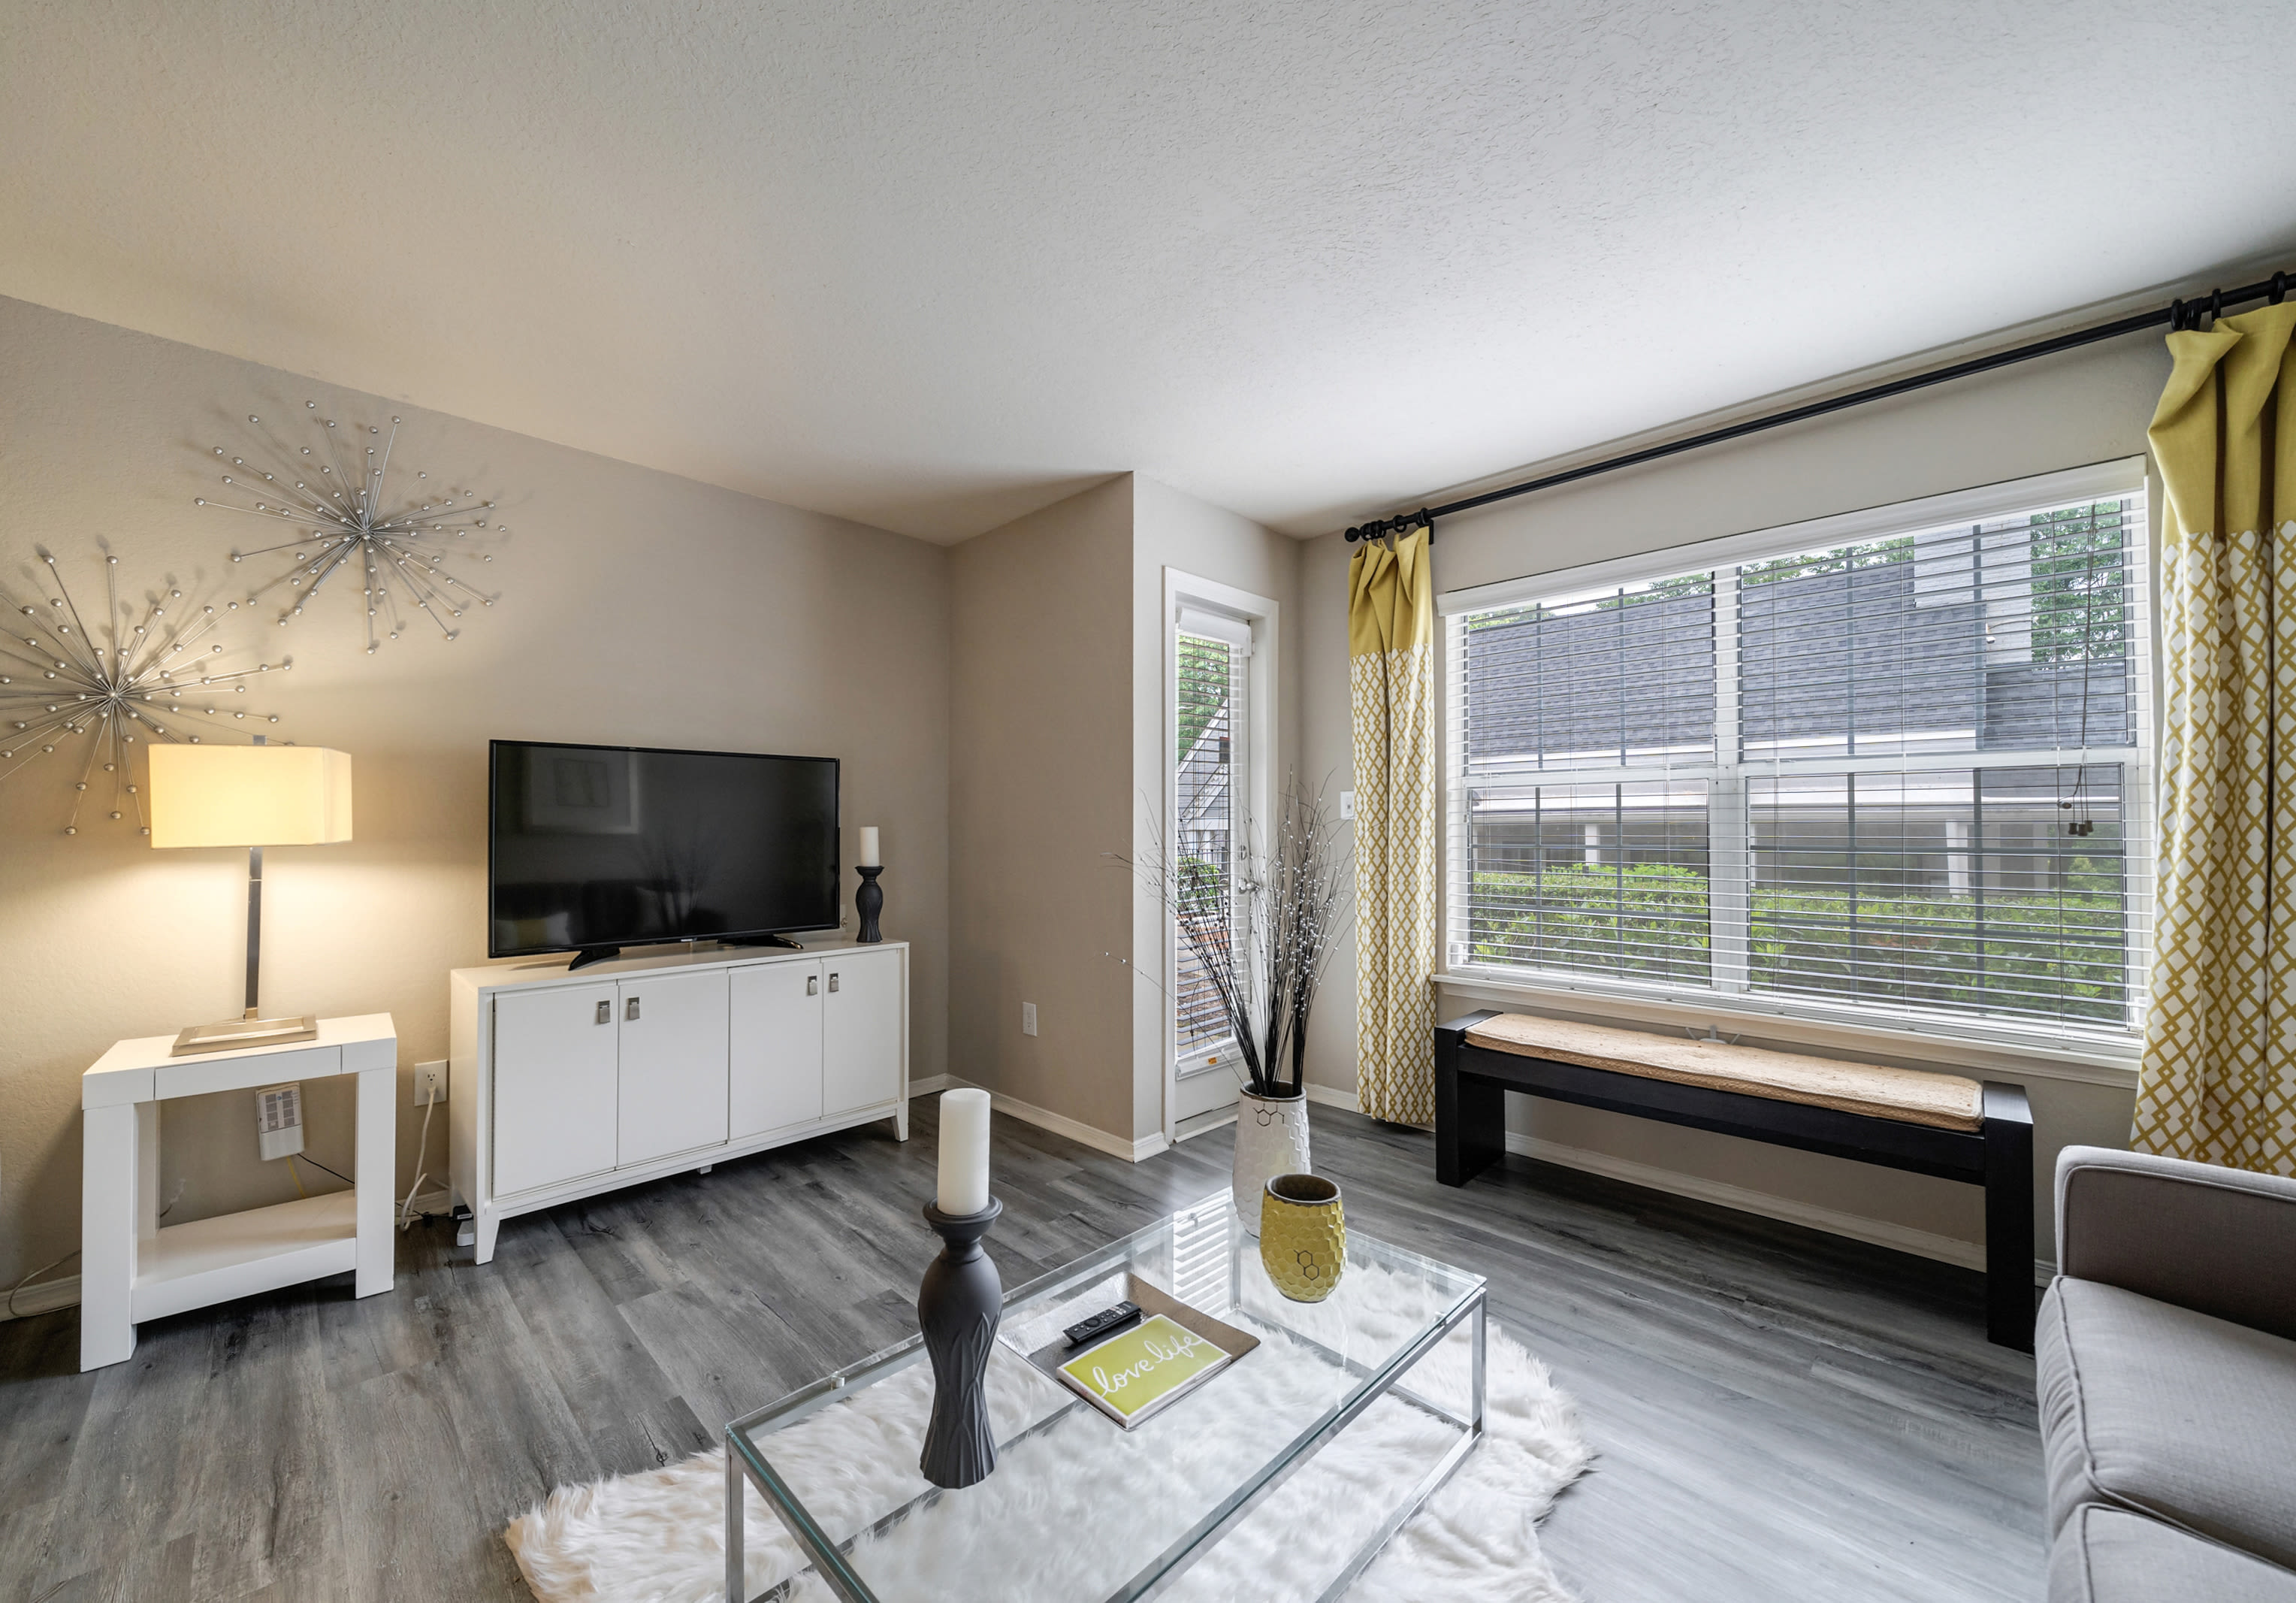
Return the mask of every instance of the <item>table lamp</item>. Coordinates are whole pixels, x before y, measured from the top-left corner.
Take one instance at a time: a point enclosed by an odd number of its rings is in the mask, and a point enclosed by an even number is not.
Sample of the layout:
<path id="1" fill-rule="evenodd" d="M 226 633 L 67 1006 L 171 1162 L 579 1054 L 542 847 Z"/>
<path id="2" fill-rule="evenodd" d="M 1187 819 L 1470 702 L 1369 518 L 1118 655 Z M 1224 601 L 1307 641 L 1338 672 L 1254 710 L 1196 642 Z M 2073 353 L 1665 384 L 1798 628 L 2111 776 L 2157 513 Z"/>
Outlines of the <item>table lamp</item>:
<path id="1" fill-rule="evenodd" d="M 154 744 L 149 747 L 152 845 L 163 848 L 243 846 L 249 849 L 245 1012 L 240 1019 L 184 1028 L 176 1040 L 173 1056 L 265 1046 L 316 1038 L 316 1019 L 314 1015 L 266 1019 L 258 1015 L 258 986 L 263 851 L 267 845 L 334 843 L 352 839 L 351 760 L 348 753 L 324 748 L 266 744 L 258 736 L 254 745 Z"/>

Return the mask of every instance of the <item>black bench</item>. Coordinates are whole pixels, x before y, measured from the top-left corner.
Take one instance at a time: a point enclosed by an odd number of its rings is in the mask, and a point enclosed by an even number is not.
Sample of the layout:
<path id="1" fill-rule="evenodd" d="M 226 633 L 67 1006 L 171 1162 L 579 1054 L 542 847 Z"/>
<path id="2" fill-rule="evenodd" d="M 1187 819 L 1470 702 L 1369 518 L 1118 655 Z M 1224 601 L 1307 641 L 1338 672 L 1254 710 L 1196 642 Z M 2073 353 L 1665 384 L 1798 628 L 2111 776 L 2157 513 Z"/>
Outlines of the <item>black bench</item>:
<path id="1" fill-rule="evenodd" d="M 1483 1048 L 1466 1040 L 1468 1032 L 1501 1014 L 1484 1009 L 1435 1027 L 1437 1178 L 1444 1186 L 1462 1186 L 1505 1155 L 1505 1093 L 1513 1091 L 1974 1184 L 1985 1188 L 1988 1335 L 1994 1344 L 2030 1352 L 2035 1328 L 2031 1114 L 2021 1087 L 1984 1081 L 1980 1130 L 1952 1130 Z"/>

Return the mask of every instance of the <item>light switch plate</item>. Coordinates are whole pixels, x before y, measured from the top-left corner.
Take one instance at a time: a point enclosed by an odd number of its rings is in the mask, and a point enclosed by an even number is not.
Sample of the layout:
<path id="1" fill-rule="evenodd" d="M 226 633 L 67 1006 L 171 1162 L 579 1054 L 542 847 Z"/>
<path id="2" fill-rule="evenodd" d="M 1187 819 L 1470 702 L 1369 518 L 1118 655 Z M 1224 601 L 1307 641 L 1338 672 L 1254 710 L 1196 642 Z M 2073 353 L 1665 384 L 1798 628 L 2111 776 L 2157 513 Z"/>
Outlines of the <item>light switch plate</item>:
<path id="1" fill-rule="evenodd" d="M 261 1089 L 257 1094 L 258 1142 L 261 1159 L 271 1161 L 300 1154 L 304 1148 L 304 1134 L 301 1116 L 299 1083 L 290 1083 Z"/>
<path id="2" fill-rule="evenodd" d="M 1038 1034 L 1037 1006 L 1033 1003 L 1024 1002 L 1021 1006 L 1021 1029 L 1024 1035 L 1033 1037 Z"/>
<path id="3" fill-rule="evenodd" d="M 1351 790 L 1343 790 L 1339 794 L 1340 818 L 1343 821 L 1351 820 L 1354 815 L 1355 804 L 1355 792 Z"/>

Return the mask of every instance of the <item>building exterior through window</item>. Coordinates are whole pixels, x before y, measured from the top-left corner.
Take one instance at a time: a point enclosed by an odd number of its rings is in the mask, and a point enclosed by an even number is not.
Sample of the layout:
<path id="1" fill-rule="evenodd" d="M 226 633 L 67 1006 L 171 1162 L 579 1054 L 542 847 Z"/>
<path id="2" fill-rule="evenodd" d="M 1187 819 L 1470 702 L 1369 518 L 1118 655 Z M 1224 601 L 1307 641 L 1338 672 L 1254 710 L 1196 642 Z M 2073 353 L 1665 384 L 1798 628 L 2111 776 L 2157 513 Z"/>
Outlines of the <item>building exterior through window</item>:
<path id="1" fill-rule="evenodd" d="M 1572 588 L 1450 617 L 1448 954 L 1450 967 L 1730 1000 L 1770 1010 L 1957 1020 L 1987 1033 L 2044 1028 L 2124 1037 L 2140 1026 L 2152 887 L 2141 796 L 2149 755 L 2144 637 L 2145 514 L 2141 474 L 2125 489 L 1953 521 L 1865 530 L 1853 540 L 1719 561 L 1654 578 Z"/>

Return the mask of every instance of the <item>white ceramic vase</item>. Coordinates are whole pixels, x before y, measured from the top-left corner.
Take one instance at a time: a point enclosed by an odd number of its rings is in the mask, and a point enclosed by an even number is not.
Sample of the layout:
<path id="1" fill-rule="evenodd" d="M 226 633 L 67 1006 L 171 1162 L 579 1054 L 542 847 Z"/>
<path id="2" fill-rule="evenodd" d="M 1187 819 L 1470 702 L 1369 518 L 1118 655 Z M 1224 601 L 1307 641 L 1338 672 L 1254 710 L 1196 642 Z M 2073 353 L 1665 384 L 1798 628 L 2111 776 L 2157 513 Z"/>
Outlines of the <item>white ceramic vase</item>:
<path id="1" fill-rule="evenodd" d="M 1310 1172 L 1307 1102 L 1304 1095 L 1278 1097 L 1261 1097 L 1247 1089 L 1239 1092 L 1232 1196 L 1246 1233 L 1257 1237 L 1260 1227 L 1261 1204 L 1267 1181 L 1278 1174 Z"/>

